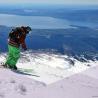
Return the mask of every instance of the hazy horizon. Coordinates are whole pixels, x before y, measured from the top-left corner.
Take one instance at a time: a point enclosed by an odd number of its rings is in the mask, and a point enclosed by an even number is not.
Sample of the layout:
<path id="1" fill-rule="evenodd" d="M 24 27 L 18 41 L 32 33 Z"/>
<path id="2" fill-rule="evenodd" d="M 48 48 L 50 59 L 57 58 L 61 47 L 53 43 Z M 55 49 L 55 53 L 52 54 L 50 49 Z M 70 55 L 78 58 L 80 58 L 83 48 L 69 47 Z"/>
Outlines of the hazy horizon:
<path id="1" fill-rule="evenodd" d="M 89 9 L 94 8 L 98 8 L 98 4 L 94 5 L 96 4 L 92 5 L 94 4 L 88 5 L 87 5 L 79 4 L 81 5 L 77 4 L 73 4 L 75 5 L 69 4 L 32 4 L 26 3 L 28 4 L 0 4 L 0 8 L 5 8 L 5 9 L 9 7 L 10 8 L 26 8 L 24 7 L 28 8 L 32 8 L 30 7 L 35 8 L 46 8 L 44 7 L 48 8 L 46 7 L 54 8 L 58 7 L 59 8 L 81 8 L 82 6 L 83 9 L 87 8 L 91 8 Z"/>
<path id="2" fill-rule="evenodd" d="M 5 5 L 14 4 L 57 4 L 70 5 L 98 5 L 98 0 L 35 0 L 37 1 L 33 0 L 2 0 L 4 1 L 0 1 L 0 5 L 4 5 L 5 3 Z"/>

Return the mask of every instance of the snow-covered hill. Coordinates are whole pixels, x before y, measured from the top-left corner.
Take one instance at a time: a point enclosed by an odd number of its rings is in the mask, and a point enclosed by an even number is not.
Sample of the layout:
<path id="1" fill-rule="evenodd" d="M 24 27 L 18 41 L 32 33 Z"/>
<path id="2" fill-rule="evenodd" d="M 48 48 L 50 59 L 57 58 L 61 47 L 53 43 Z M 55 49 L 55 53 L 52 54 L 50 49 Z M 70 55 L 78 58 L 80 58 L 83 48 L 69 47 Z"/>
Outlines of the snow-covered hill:
<path id="1" fill-rule="evenodd" d="M 68 57 L 67 55 L 56 54 L 50 53 L 36 52 L 31 51 L 21 52 L 21 57 L 18 62 L 17 65 L 18 68 L 27 69 L 32 70 L 32 74 L 40 76 L 41 77 L 27 76 L 28 77 L 34 79 L 38 81 L 40 81 L 46 84 L 50 84 L 62 79 L 65 79 L 63 78 L 68 77 L 72 75 L 83 71 L 91 67 L 93 67 L 97 65 L 98 65 L 98 61 L 90 61 L 90 60 L 85 62 L 81 62 L 77 60 L 72 57 Z M 0 53 L 0 63 L 5 62 L 7 54 L 6 53 L 2 53 L 1 55 Z"/>
<path id="2" fill-rule="evenodd" d="M 61 67 L 59 70 L 57 66 L 53 67 L 49 66 L 49 61 L 46 63 L 40 64 L 39 67 L 36 64 L 36 67 L 30 67 L 38 74 L 40 74 L 40 78 L 39 78 L 35 80 L 33 78 L 35 77 L 30 77 L 33 79 L 31 79 L 24 75 L 20 74 L 18 74 L 8 69 L 0 69 L 0 98 L 66 98 L 97 98 L 98 96 L 98 66 L 92 67 L 93 68 L 85 67 L 84 69 L 80 70 L 82 67 L 82 65 L 85 66 L 88 64 L 80 63 L 79 61 L 73 66 L 67 69 L 68 67 L 65 68 L 65 69 Z M 26 64 L 30 64 L 28 61 L 29 60 L 34 58 L 31 58 L 31 57 L 35 57 L 35 63 L 34 61 L 35 64 L 39 63 L 37 61 L 41 62 L 45 56 L 44 62 L 45 61 L 48 60 L 45 58 L 49 57 L 52 59 L 54 58 L 62 62 L 62 59 L 64 59 L 62 56 L 54 55 L 40 53 L 32 53 L 32 56 L 30 52 L 26 52 L 23 59 L 23 54 L 17 65 L 17 66 L 21 65 L 20 67 L 22 67 L 26 68 Z M 0 57 L 0 62 L 5 59 L 6 54 L 1 54 Z M 62 79 L 63 80 L 58 81 L 54 83 L 53 82 L 60 79 Z M 97 64 L 97 62 L 90 62 L 93 64 Z M 76 74 L 73 73 L 81 72 L 79 71 L 84 71 L 83 72 Z M 55 61 L 54 65 L 59 63 Z M 42 65 L 43 66 L 48 66 L 43 69 Z M 60 74 L 61 78 L 58 76 L 58 72 Z M 85 71 L 82 70 L 88 69 L 86 68 L 90 68 L 89 69 Z M 77 63 L 81 65 L 78 67 Z M 34 60 L 32 60 L 33 61 L 31 63 L 32 65 Z M 72 72 L 74 75 L 71 74 L 71 71 Z M 71 77 L 66 77 L 66 76 L 70 76 Z M 52 83 L 53 84 L 48 84 L 48 83 Z M 52 62 L 50 59 L 50 63 Z M 53 72 L 55 69 L 55 72 L 54 73 Z M 20 61 L 23 60 L 24 62 Z M 42 82 L 46 82 L 47 83 L 44 83 Z M 27 56 L 27 58 L 24 57 Z M 68 71 L 70 69 L 69 73 Z M 53 74 L 49 74 L 51 73 L 53 73 Z M 47 82 L 48 80 L 50 82 Z M 66 59 L 65 61 L 67 62 Z M 44 55 L 44 57 L 42 56 Z M 29 66 L 31 65 L 27 65 Z M 61 73 L 62 71 L 62 75 Z M 29 57 L 30 55 L 30 58 Z M 65 77 L 67 78 L 64 78 Z"/>

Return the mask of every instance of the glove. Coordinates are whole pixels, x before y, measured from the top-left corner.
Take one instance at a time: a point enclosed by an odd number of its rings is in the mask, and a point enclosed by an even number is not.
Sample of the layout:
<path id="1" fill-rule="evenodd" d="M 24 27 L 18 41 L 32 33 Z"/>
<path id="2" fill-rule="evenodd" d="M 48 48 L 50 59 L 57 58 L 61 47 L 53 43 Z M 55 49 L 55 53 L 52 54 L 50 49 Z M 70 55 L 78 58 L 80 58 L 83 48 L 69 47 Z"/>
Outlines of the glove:
<path id="1" fill-rule="evenodd" d="M 28 48 L 24 48 L 25 52 L 27 49 Z"/>

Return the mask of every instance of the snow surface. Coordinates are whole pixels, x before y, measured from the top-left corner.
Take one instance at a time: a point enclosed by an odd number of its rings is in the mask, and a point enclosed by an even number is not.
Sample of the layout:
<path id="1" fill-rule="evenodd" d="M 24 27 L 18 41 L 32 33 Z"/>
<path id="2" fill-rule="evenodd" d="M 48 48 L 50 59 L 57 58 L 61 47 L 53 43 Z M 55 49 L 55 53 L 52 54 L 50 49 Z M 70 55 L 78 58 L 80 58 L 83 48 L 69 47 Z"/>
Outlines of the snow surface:
<path id="1" fill-rule="evenodd" d="M 40 78 L 36 78 L 32 77 L 28 78 L 28 76 L 20 74 L 14 72 L 9 69 L 6 69 L 0 68 L 0 98 L 97 98 L 98 96 L 98 63 L 96 60 L 95 62 L 91 61 L 85 62 L 87 63 L 80 62 L 70 57 L 70 59 L 68 56 L 58 55 L 47 53 L 40 53 L 24 52 L 26 53 L 21 53 L 21 58 L 18 62 L 17 66 L 23 68 L 30 68 L 34 71 L 33 72 L 32 74 L 36 73 L 36 74 L 40 75 Z M 0 53 L 0 61 L 1 63 L 5 61 L 6 55 L 7 57 L 6 53 L 2 53 L 1 55 Z M 73 62 L 71 66 L 71 61 L 72 59 L 75 63 L 73 67 Z M 90 64 L 91 66 L 89 67 L 86 65 Z M 53 66 L 51 65 L 52 63 L 53 65 Z"/>
<path id="2" fill-rule="evenodd" d="M 81 62 L 77 60 L 72 57 L 68 57 L 67 55 L 56 54 L 50 53 L 37 52 L 27 51 L 21 53 L 21 57 L 17 64 L 18 69 L 19 68 L 32 70 L 32 74 L 35 75 L 41 76 L 39 77 L 29 76 L 25 76 L 35 80 L 42 82 L 46 84 L 50 84 L 59 81 L 57 80 L 61 80 L 65 78 L 66 77 L 68 77 L 77 73 L 79 73 L 83 71 L 89 69 L 87 68 L 93 67 L 98 65 L 98 62 L 97 61 L 93 61 Z M 6 53 L 2 53 L 0 56 L 0 63 L 5 62 L 7 54 Z M 87 66 L 90 65 L 92 66 Z"/>

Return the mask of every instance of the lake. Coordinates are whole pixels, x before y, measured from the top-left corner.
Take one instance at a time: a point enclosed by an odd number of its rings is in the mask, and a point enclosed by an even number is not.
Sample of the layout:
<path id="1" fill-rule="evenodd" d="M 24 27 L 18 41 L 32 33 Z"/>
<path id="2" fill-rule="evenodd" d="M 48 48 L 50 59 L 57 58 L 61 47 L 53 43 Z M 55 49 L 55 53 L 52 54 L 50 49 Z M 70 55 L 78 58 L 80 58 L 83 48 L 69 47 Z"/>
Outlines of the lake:
<path id="1" fill-rule="evenodd" d="M 11 27 L 12 26 L 20 26 L 25 25 L 23 26 L 27 25 L 26 26 L 28 25 L 32 27 L 34 29 L 60 29 L 71 28 L 71 27 L 68 21 L 63 19 L 53 18 L 54 17 L 39 16 L 24 16 L 14 15 L 4 14 L 0 14 L 0 25 L 3 25 Z"/>

